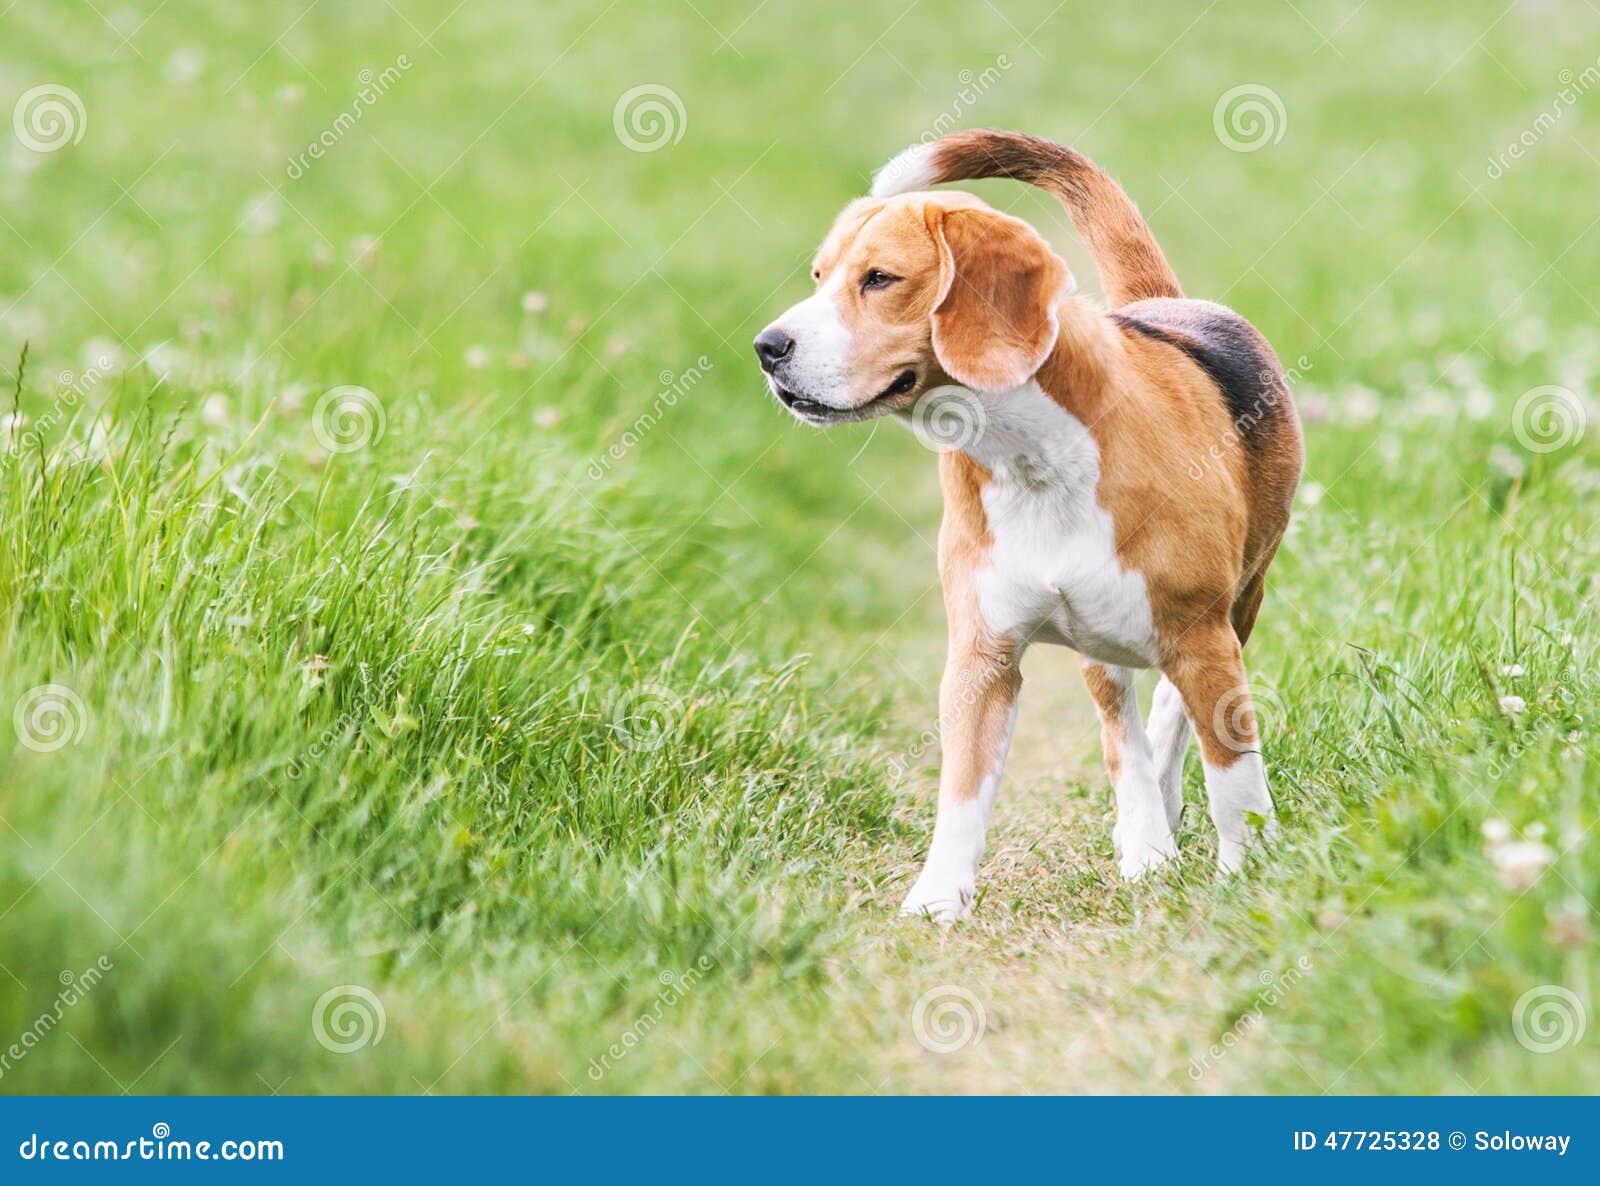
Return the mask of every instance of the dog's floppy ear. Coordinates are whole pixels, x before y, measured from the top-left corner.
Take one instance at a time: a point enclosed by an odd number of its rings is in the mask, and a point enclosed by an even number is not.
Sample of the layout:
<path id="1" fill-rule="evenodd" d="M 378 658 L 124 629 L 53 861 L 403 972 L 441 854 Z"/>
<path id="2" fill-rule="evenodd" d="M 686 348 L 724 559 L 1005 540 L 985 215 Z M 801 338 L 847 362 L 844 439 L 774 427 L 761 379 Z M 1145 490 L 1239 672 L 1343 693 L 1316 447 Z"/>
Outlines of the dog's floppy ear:
<path id="1" fill-rule="evenodd" d="M 932 347 L 941 366 L 953 379 L 977 391 L 996 392 L 1016 388 L 1033 376 L 1052 350 L 1059 329 L 1055 306 L 1071 281 L 1067 266 L 1032 227 L 1018 219 L 987 209 L 932 209 L 930 225 L 940 256 L 939 292 L 932 314 Z"/>

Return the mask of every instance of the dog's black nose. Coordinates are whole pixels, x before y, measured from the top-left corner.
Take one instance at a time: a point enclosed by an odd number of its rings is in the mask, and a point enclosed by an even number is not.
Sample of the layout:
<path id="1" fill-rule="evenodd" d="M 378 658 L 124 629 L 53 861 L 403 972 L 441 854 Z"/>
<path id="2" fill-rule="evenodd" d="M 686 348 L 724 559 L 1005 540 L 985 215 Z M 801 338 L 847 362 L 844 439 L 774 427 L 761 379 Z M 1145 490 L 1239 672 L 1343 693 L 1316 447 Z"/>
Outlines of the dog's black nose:
<path id="1" fill-rule="evenodd" d="M 769 327 L 761 332 L 754 340 L 754 347 L 763 370 L 769 373 L 782 361 L 790 355 L 794 346 L 794 341 L 789 335 L 778 329 Z"/>

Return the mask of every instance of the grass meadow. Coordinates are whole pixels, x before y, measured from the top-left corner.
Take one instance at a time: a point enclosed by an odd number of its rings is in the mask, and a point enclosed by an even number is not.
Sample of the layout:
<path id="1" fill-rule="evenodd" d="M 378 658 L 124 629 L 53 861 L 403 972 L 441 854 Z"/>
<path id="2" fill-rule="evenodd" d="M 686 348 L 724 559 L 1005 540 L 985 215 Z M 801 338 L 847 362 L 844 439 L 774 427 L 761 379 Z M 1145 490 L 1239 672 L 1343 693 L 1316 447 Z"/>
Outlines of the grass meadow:
<path id="1" fill-rule="evenodd" d="M 1600 902 L 1596 388 L 1600 380 L 1600 15 L 1587 3 L 973 4 L 656 5 L 427 0 L 130 6 L 16 0 L 0 51 L 0 516 L 0 1091 L 38 1093 L 1597 1092 L 1595 903 Z M 1075 145 L 1112 171 L 1141 205 L 1189 294 L 1225 301 L 1258 324 L 1290 367 L 1307 434 L 1307 481 L 1249 648 L 1282 842 L 1235 880 L 1216 881 L 1197 758 L 1191 756 L 1179 864 L 1134 886 L 1117 879 L 1097 727 L 1069 655 L 1030 653 L 1020 726 L 972 921 L 948 930 L 894 916 L 931 834 L 942 626 L 932 546 L 939 510 L 934 455 L 894 424 L 821 434 L 793 423 L 764 391 L 748 342 L 807 287 L 810 250 L 879 163 L 924 134 L 972 126 L 1018 128 Z M 1012 184 L 972 187 L 1042 229 L 1092 290 L 1095 272 L 1052 198 Z"/>

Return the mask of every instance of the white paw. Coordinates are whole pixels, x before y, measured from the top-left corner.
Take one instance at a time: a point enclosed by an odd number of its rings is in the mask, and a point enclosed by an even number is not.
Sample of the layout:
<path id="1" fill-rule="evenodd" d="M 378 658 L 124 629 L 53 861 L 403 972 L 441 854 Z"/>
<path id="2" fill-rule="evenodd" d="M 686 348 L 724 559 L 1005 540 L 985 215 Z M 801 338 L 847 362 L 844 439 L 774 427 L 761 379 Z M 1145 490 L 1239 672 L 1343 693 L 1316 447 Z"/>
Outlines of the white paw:
<path id="1" fill-rule="evenodd" d="M 1171 829 L 1163 818 L 1158 821 L 1134 821 L 1125 826 L 1120 819 L 1113 830 L 1113 842 L 1120 873 L 1127 880 L 1136 880 L 1177 857 L 1177 844 Z"/>
<path id="2" fill-rule="evenodd" d="M 975 879 L 971 877 L 961 878 L 924 871 L 901 905 L 900 914 L 908 916 L 928 916 L 941 923 L 951 923 L 970 915 L 975 897 Z"/>
<path id="3" fill-rule="evenodd" d="M 1248 850 L 1258 847 L 1270 848 L 1278 835 L 1278 826 L 1275 815 L 1268 815 L 1259 828 L 1247 822 L 1241 830 L 1243 839 L 1219 835 L 1218 852 L 1219 874 L 1224 876 L 1236 873 L 1243 867 Z"/>

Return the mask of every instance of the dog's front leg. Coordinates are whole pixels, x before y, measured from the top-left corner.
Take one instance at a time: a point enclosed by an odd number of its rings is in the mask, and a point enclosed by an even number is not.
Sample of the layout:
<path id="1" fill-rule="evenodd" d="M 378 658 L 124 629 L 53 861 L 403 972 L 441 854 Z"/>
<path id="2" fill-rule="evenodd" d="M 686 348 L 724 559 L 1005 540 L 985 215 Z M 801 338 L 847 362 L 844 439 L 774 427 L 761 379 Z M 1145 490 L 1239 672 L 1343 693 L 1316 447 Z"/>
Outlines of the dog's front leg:
<path id="1" fill-rule="evenodd" d="M 938 921 L 953 921 L 969 913 L 975 896 L 976 874 L 1009 743 L 1021 684 L 1018 649 L 1009 645 L 952 637 L 940 689 L 940 731 L 942 754 L 938 814 L 925 867 L 901 907 L 904 913 L 930 915 Z"/>

